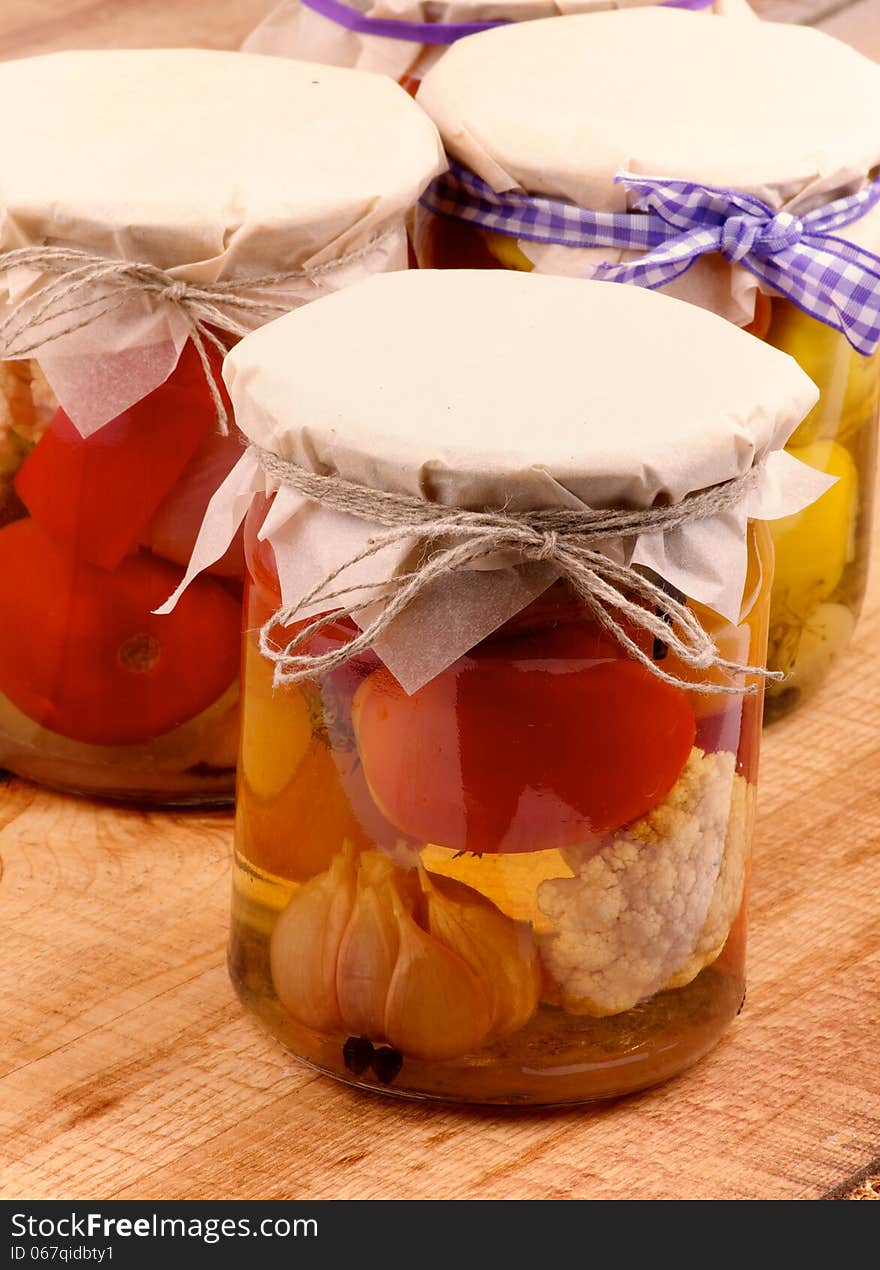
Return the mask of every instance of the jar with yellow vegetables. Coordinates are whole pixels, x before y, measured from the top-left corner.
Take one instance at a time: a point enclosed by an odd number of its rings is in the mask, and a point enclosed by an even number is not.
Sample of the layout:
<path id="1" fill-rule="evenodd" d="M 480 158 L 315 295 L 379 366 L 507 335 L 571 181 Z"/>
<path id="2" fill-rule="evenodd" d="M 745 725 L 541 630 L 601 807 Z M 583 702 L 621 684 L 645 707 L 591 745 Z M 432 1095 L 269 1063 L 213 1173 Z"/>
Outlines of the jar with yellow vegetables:
<path id="1" fill-rule="evenodd" d="M 880 179 L 880 148 L 873 122 L 880 107 L 880 67 L 836 40 L 810 29 L 763 23 L 688 22 L 686 15 L 655 9 L 560 18 L 482 34 L 456 46 L 427 76 L 417 98 L 440 128 L 453 169 L 428 188 L 417 217 L 414 250 L 422 267 L 507 269 L 577 276 L 653 288 L 708 308 L 795 358 L 820 389 L 820 402 L 789 442 L 789 454 L 828 476 L 828 490 L 816 504 L 772 527 L 777 558 L 767 663 L 785 676 L 767 687 L 766 716 L 781 716 L 815 691 L 849 641 L 862 603 L 869 560 L 880 391 Z M 633 84 L 652 109 L 632 113 Z M 761 85 L 760 93 L 742 93 L 743 78 Z M 803 83 L 811 84 L 809 109 L 804 109 Z"/>
<path id="2" fill-rule="evenodd" d="M 562 1103 L 612 1096 L 659 1081 L 701 1058 L 736 1016 L 744 995 L 745 916 L 773 563 L 765 515 L 799 511 L 817 485 L 815 472 L 780 457 L 779 448 L 816 400 L 816 390 L 794 362 L 700 309 L 633 288 L 489 271 L 412 271 L 370 280 L 249 335 L 227 358 L 224 372 L 242 432 L 251 439 L 225 500 L 206 525 L 218 551 L 248 503 L 245 665 L 229 966 L 242 1001 L 293 1054 L 341 1080 L 403 1095 L 499 1104 Z M 700 371 L 682 374 L 683 347 L 700 354 Z M 632 356 L 645 374 L 620 392 Z M 345 349 L 346 374 L 333 373 L 338 350 Z"/>
<path id="3" fill-rule="evenodd" d="M 109 50 L 24 59 L 0 65 L 0 113 L 17 124 L 5 143 L 0 212 L 0 768 L 69 791 L 154 805 L 229 804 L 233 799 L 238 741 L 243 555 L 240 535 L 195 583 L 173 615 L 155 612 L 182 580 L 207 506 L 240 457 L 241 447 L 219 377 L 223 355 L 247 329 L 372 272 L 406 266 L 406 214 L 443 159 L 434 127 L 399 87 L 372 75 L 205 50 Z M 385 131 L 397 138 L 394 154 L 370 150 L 367 143 Z"/>

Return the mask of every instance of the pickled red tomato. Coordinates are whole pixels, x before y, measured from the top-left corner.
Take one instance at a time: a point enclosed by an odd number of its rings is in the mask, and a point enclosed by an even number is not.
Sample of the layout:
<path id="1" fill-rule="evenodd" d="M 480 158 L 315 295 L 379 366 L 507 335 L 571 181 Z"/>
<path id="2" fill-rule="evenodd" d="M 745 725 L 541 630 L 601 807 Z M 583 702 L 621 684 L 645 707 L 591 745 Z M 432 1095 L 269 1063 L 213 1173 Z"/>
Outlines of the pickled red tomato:
<path id="1" fill-rule="evenodd" d="M 216 424 L 216 411 L 197 352 L 189 342 L 167 381 L 89 437 L 83 437 L 62 409 L 56 413 L 49 428 L 20 469 L 15 480 L 15 490 L 30 514 L 62 543 L 70 544 L 81 559 L 110 570 L 137 546 L 137 540 Z M 220 355 L 212 349 L 209 355 L 215 375 L 219 380 Z"/>
<path id="2" fill-rule="evenodd" d="M 0 529 L 0 691 L 36 723 L 71 739 L 93 744 L 118 745 L 148 741 L 199 714 L 220 697 L 237 677 L 240 651 L 240 605 L 229 590 L 211 578 L 197 578 L 169 616 L 155 617 L 151 611 L 164 601 L 180 580 L 181 570 L 143 551 L 127 558 L 110 574 L 76 558 L 71 548 L 60 546 L 38 522 L 27 518 Z"/>
<path id="3" fill-rule="evenodd" d="M 235 430 L 229 435 L 223 436 L 214 431 L 209 432 L 184 471 L 160 504 L 141 537 L 141 544 L 165 559 L 184 566 L 188 564 L 210 500 L 243 454 L 241 434 Z M 224 556 L 205 570 L 216 575 L 240 579 L 244 572 L 243 531 L 239 530 Z"/>
<path id="4" fill-rule="evenodd" d="M 408 697 L 387 669 L 376 670 L 360 685 L 353 702 L 354 726 L 367 784 L 379 807 L 394 825 L 421 841 L 472 852 L 520 852 L 562 847 L 620 827 L 656 806 L 670 792 L 695 742 L 695 718 L 686 691 L 664 683 L 590 627 L 570 624 L 487 642 Z"/>

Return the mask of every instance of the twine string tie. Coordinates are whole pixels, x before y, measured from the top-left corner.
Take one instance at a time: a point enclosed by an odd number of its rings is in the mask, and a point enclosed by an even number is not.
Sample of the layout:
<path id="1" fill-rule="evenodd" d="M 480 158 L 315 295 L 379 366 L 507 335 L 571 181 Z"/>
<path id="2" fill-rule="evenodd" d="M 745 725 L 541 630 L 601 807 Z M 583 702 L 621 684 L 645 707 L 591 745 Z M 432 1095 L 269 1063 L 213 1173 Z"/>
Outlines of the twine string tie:
<path id="1" fill-rule="evenodd" d="M 604 631 L 651 674 L 667 683 L 701 693 L 754 694 L 757 684 L 684 680 L 664 670 L 633 638 L 633 627 L 661 641 L 684 666 L 696 671 L 720 671 L 730 678 L 781 679 L 781 673 L 725 659 L 686 602 L 637 567 L 611 559 L 599 546 L 611 539 L 633 539 L 640 534 L 666 531 L 722 512 L 744 501 L 761 476 L 760 465 L 739 477 L 688 496 L 675 505 L 642 509 L 546 509 L 514 513 L 505 509 L 474 511 L 428 503 L 412 496 L 371 489 L 340 478 L 317 474 L 256 445 L 251 446 L 270 482 L 284 486 L 329 507 L 383 526 L 360 550 L 334 569 L 296 603 L 281 606 L 260 629 L 259 649 L 273 664 L 276 685 L 326 675 L 358 655 L 373 650 L 395 619 L 442 579 L 476 566 L 501 553 L 516 556 L 519 562 L 551 563 Z M 377 581 L 344 583 L 343 574 L 391 546 L 408 543 L 415 539 L 421 549 L 413 569 Z M 355 617 L 380 600 L 385 607 L 370 616 L 351 641 L 323 652 L 305 651 L 320 631 L 342 619 Z M 299 627 L 285 644 L 278 644 L 278 629 L 299 624 L 303 613 L 325 604 L 329 609 Z"/>
<path id="2" fill-rule="evenodd" d="M 0 277 L 17 268 L 28 268 L 42 275 L 43 280 L 0 320 L 0 360 L 23 359 L 37 354 L 47 342 L 71 334 L 122 308 L 131 298 L 142 297 L 171 305 L 185 320 L 188 336 L 197 351 L 216 415 L 219 433 L 228 435 L 230 418 L 208 349 L 224 357 L 228 349 L 218 331 L 240 339 L 255 327 L 291 311 L 296 302 L 272 296 L 272 289 L 294 281 L 317 280 L 370 254 L 395 231 L 389 228 L 361 248 L 316 266 L 268 274 L 248 279 L 237 278 L 207 283 L 196 283 L 176 278 L 162 268 L 148 263 L 103 256 L 88 250 L 63 246 L 37 245 L 15 249 L 0 255 Z"/>

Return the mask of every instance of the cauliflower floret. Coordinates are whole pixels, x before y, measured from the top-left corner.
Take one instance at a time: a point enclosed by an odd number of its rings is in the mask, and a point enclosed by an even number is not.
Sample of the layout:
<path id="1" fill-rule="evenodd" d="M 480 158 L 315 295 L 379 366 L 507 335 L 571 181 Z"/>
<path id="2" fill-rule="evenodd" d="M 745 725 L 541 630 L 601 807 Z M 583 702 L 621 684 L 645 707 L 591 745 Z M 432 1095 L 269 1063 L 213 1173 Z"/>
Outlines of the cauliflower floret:
<path id="1" fill-rule="evenodd" d="M 37 363 L 33 361 L 0 362 L 0 526 L 23 511 L 12 498 L 12 508 L 8 505 L 13 489 L 14 477 L 33 447 L 45 432 L 58 404 L 50 387 Z"/>
<path id="2" fill-rule="evenodd" d="M 29 452 L 44 433 L 57 406 L 54 395 L 37 363 L 30 361 L 0 362 L 0 477 L 12 477 Z"/>
<path id="3" fill-rule="evenodd" d="M 747 782 L 735 772 L 735 755 L 726 752 L 707 754 L 695 747 L 668 798 L 643 818 L 581 851 L 565 853 L 576 877 L 543 881 L 538 890 L 538 906 L 553 923 L 554 933 L 541 941 L 544 963 L 566 1009 L 598 1016 L 621 1013 L 666 986 L 683 986 L 719 954 L 740 906 L 744 887 L 753 798 Z"/>
<path id="4" fill-rule="evenodd" d="M 12 434 L 22 443 L 29 447 L 34 445 L 42 436 L 58 405 L 57 401 L 38 364 L 33 361 L 0 362 L 0 436 L 6 437 Z"/>

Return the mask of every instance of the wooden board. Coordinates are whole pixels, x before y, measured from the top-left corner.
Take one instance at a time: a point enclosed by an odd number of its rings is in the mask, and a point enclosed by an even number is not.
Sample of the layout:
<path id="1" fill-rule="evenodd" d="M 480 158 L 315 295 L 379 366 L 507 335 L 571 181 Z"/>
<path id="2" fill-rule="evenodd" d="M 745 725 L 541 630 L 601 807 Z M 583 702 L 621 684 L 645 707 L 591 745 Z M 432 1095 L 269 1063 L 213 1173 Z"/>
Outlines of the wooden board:
<path id="1" fill-rule="evenodd" d="M 880 928 L 880 569 L 875 568 L 869 601 L 851 650 L 818 700 L 766 736 L 754 879 L 749 992 L 745 1010 L 719 1048 L 694 1071 L 658 1090 L 612 1104 L 560 1112 L 484 1112 L 397 1102 L 356 1094 L 289 1061 L 239 1010 L 222 963 L 229 884 L 230 817 L 222 815 L 151 815 L 89 805 L 12 780 L 0 794 L 0 1195 L 77 1198 L 378 1198 L 817 1197 L 829 1191 L 879 1197 L 870 1177 L 880 1175 Z M 260 5 L 194 0 L 6 0 L 0 19 L 0 48 L 8 54 L 70 43 L 142 43 L 153 28 L 163 42 L 233 43 Z"/>

